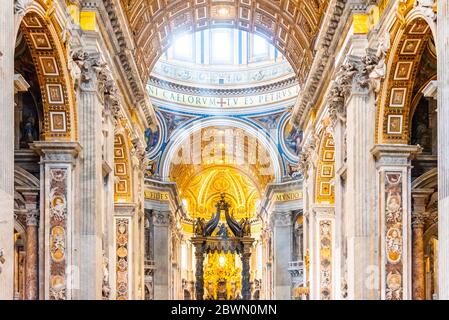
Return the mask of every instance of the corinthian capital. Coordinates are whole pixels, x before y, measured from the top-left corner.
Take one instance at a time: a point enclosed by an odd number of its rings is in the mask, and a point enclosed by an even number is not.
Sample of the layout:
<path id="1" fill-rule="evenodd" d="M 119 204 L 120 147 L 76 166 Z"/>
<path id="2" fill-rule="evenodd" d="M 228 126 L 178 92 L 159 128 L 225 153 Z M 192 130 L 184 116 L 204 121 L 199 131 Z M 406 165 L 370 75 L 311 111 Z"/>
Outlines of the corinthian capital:
<path id="1" fill-rule="evenodd" d="M 132 154 L 136 159 L 137 164 L 140 170 L 144 171 L 147 169 L 148 161 L 149 161 L 146 155 L 145 149 L 140 143 L 140 139 L 136 138 L 132 140 L 133 146 L 133 148 L 131 152 Z"/>
<path id="2" fill-rule="evenodd" d="M 334 83 L 331 89 L 327 98 L 328 103 L 329 107 L 329 116 L 332 123 L 330 124 L 333 126 L 336 124 L 338 119 L 339 119 L 345 122 L 346 118 L 345 100 L 344 97 L 342 88 L 335 83 Z"/>
<path id="3" fill-rule="evenodd" d="M 292 224 L 291 213 L 289 212 L 273 212 L 271 218 L 271 222 L 273 226 L 273 227 L 280 226 L 280 227 L 284 226 L 288 226 Z"/>
<path id="4" fill-rule="evenodd" d="M 26 222 L 27 226 L 36 226 L 38 225 L 39 217 L 39 211 L 36 209 L 31 209 L 33 210 L 28 210 L 26 214 Z"/>
<path id="5" fill-rule="evenodd" d="M 80 70 L 80 89 L 87 91 L 97 91 L 102 97 L 104 94 L 105 84 L 108 79 L 108 72 L 106 67 L 106 63 L 102 62 L 99 53 L 89 53 L 82 50 L 73 51 L 72 58 Z"/>

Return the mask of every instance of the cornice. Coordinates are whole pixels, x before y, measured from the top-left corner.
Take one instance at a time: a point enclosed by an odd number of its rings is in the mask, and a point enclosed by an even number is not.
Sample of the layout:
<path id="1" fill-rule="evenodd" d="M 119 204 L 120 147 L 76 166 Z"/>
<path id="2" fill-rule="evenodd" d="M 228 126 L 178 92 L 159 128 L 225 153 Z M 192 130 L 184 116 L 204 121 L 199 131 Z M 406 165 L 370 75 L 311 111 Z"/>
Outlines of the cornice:
<path id="1" fill-rule="evenodd" d="M 303 127 L 307 117 L 319 96 L 319 88 L 323 85 L 322 80 L 327 71 L 331 69 L 334 56 L 335 49 L 340 39 L 341 32 L 345 25 L 340 21 L 347 21 L 343 17 L 348 17 L 352 9 L 347 4 L 349 0 L 335 0 L 333 5 L 329 6 L 328 11 L 326 15 L 328 20 L 323 22 L 323 26 L 327 25 L 327 28 L 320 33 L 316 47 L 316 54 L 311 69 L 303 87 L 302 92 L 298 97 L 292 116 L 293 124 L 298 127 Z"/>
<path id="2" fill-rule="evenodd" d="M 279 91 L 293 86 L 298 84 L 296 77 L 292 77 L 288 79 L 270 84 L 261 86 L 257 86 L 250 88 L 219 89 L 207 89 L 196 87 L 182 85 L 178 84 L 168 81 L 160 79 L 156 77 L 150 76 L 149 84 L 165 89 L 186 94 L 198 95 L 215 96 L 224 96 L 228 97 L 237 96 L 251 95 L 258 94 L 264 94 Z"/>
<path id="3" fill-rule="evenodd" d="M 154 110 L 149 101 L 145 86 L 140 78 L 137 66 L 134 59 L 134 55 L 135 47 L 133 38 L 128 28 L 126 19 L 123 14 L 123 10 L 120 3 L 116 0 L 102 0 L 105 12 L 102 14 L 104 21 L 108 20 L 113 32 L 111 35 L 116 46 L 116 51 L 115 60 L 121 68 L 121 74 L 126 81 L 128 89 L 133 97 L 132 102 L 137 109 L 141 109 L 144 116 L 144 125 L 147 126 L 152 123 L 155 118 Z"/>

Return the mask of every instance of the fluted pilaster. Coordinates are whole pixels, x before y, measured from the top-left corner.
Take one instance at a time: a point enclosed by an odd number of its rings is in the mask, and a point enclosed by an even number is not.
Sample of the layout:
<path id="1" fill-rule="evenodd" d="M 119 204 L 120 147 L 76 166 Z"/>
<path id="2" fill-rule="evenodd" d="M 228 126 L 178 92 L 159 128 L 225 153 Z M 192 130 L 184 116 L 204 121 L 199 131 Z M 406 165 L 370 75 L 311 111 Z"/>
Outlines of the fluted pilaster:
<path id="1" fill-rule="evenodd" d="M 272 224 L 273 256 L 273 277 L 274 299 L 283 300 L 287 300 L 291 299 L 291 277 L 289 272 L 287 263 L 291 260 L 291 250 L 293 242 L 293 236 L 292 227 L 293 225 L 291 212 L 272 212 Z"/>
<path id="2" fill-rule="evenodd" d="M 102 117 L 104 100 L 105 66 L 101 61 L 98 53 L 84 53 L 76 53 L 74 60 L 79 64 L 81 71 L 81 80 L 80 84 L 78 110 L 79 136 L 83 151 L 80 166 L 79 182 L 80 186 L 79 203 L 79 236 L 80 284 L 80 296 L 84 299 L 101 299 L 102 293 L 102 257 L 101 236 L 103 179 L 102 170 Z M 92 38 L 85 38 L 89 41 L 96 41 Z"/>
<path id="3" fill-rule="evenodd" d="M 374 250 L 376 230 L 374 218 L 374 188 L 375 182 L 374 178 L 375 166 L 374 160 L 369 151 L 374 146 L 375 128 L 375 103 L 373 91 L 360 88 L 353 88 L 346 103 L 347 115 L 347 144 L 346 200 L 345 209 L 347 217 L 345 224 L 347 232 L 348 254 L 348 290 L 350 299 L 376 299 L 376 290 L 375 277 L 366 278 L 370 273 L 370 266 L 375 265 Z"/>

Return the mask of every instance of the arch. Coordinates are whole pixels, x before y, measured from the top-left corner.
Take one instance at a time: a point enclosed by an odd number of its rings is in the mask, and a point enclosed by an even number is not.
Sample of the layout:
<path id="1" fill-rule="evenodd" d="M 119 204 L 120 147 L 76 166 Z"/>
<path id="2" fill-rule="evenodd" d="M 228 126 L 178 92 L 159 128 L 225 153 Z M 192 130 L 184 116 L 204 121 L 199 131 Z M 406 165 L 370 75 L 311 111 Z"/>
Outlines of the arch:
<path id="1" fill-rule="evenodd" d="M 40 188 L 40 183 L 39 179 L 24 169 L 18 166 L 16 166 L 14 170 L 14 183 L 16 188 L 19 187 L 23 187 L 28 188 L 34 190 L 39 190 Z"/>
<path id="2" fill-rule="evenodd" d="M 325 130 L 320 144 L 319 155 L 316 177 L 315 194 L 315 199 L 316 203 L 334 204 L 335 200 L 335 190 L 334 186 L 332 182 L 334 178 L 335 174 L 335 145 L 334 140 L 332 134 Z"/>
<path id="3" fill-rule="evenodd" d="M 133 202 L 133 189 L 132 178 L 129 149 L 129 144 L 125 136 L 125 134 L 117 130 L 114 137 L 114 174 L 116 178 L 114 186 L 114 200 L 116 203 L 123 202 Z"/>
<path id="4" fill-rule="evenodd" d="M 146 81 L 153 66 L 160 56 L 171 44 L 173 35 L 189 32 L 193 32 L 209 28 L 222 27 L 232 27 L 261 35 L 275 45 L 291 64 L 299 78 L 300 82 L 304 81 L 309 71 L 313 57 L 313 46 L 330 0 L 317 0 L 313 1 L 305 0 L 241 0 L 230 3 L 207 0 L 202 1 L 192 0 L 176 0 L 172 1 L 154 0 L 140 0 L 130 1 L 120 0 L 126 13 L 136 46 L 136 60 L 142 79 Z"/>
<path id="5" fill-rule="evenodd" d="M 35 66 L 42 98 L 43 109 L 43 129 L 42 136 L 44 140 L 56 140 L 73 141 L 77 140 L 77 123 L 75 103 L 75 95 L 66 57 L 67 55 L 66 49 L 60 37 L 61 28 L 58 23 L 55 17 L 48 17 L 44 4 L 39 1 L 34 1 L 32 5 L 27 9 L 27 12 L 20 22 L 19 29 L 25 40 L 32 56 L 33 62 Z"/>
<path id="6" fill-rule="evenodd" d="M 249 135 L 257 139 L 269 153 L 270 158 L 274 173 L 276 183 L 281 182 L 282 173 L 281 166 L 281 160 L 278 154 L 276 145 L 262 132 L 255 127 L 245 122 L 229 117 L 215 117 L 195 122 L 188 126 L 174 132 L 170 141 L 167 145 L 164 153 L 160 161 L 162 165 L 160 168 L 160 175 L 164 181 L 169 181 L 170 165 L 172 159 L 179 148 L 184 143 L 185 138 L 205 128 L 212 127 L 231 127 L 241 129 Z"/>
<path id="7" fill-rule="evenodd" d="M 419 189 L 433 188 L 437 188 L 438 184 L 438 172 L 437 168 L 433 168 L 431 169 L 420 176 L 413 181 L 411 187 L 412 190 Z"/>
<path id="8" fill-rule="evenodd" d="M 433 32 L 426 19 L 416 11 L 411 11 L 405 21 L 397 20 L 392 29 L 392 46 L 387 57 L 387 73 L 386 78 L 383 82 L 379 98 L 379 102 L 376 129 L 376 139 L 378 143 L 408 144 L 410 135 L 411 110 L 413 99 L 413 87 L 418 74 L 418 70 L 424 52 L 433 34 Z"/>

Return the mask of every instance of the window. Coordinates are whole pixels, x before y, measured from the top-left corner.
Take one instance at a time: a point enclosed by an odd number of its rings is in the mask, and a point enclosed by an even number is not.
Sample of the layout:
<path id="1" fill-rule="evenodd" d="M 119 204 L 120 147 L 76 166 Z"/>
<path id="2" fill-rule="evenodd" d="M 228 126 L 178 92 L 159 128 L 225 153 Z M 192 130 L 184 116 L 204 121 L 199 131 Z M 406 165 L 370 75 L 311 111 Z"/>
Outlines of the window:
<path id="1" fill-rule="evenodd" d="M 212 30 L 211 35 L 212 33 L 211 42 L 211 57 L 212 63 L 223 64 L 233 64 L 233 34 L 231 29 L 218 29 L 216 30 Z"/>
<path id="2" fill-rule="evenodd" d="M 256 35 L 254 35 L 253 38 L 253 50 L 254 56 L 259 56 L 264 55 L 264 56 L 268 54 L 268 44 L 266 40 L 260 36 Z"/>
<path id="3" fill-rule="evenodd" d="M 180 36 L 175 39 L 173 47 L 174 53 L 173 52 L 174 58 L 184 61 L 193 62 L 194 62 L 194 54 L 193 50 L 194 42 L 193 34 L 186 34 Z"/>

